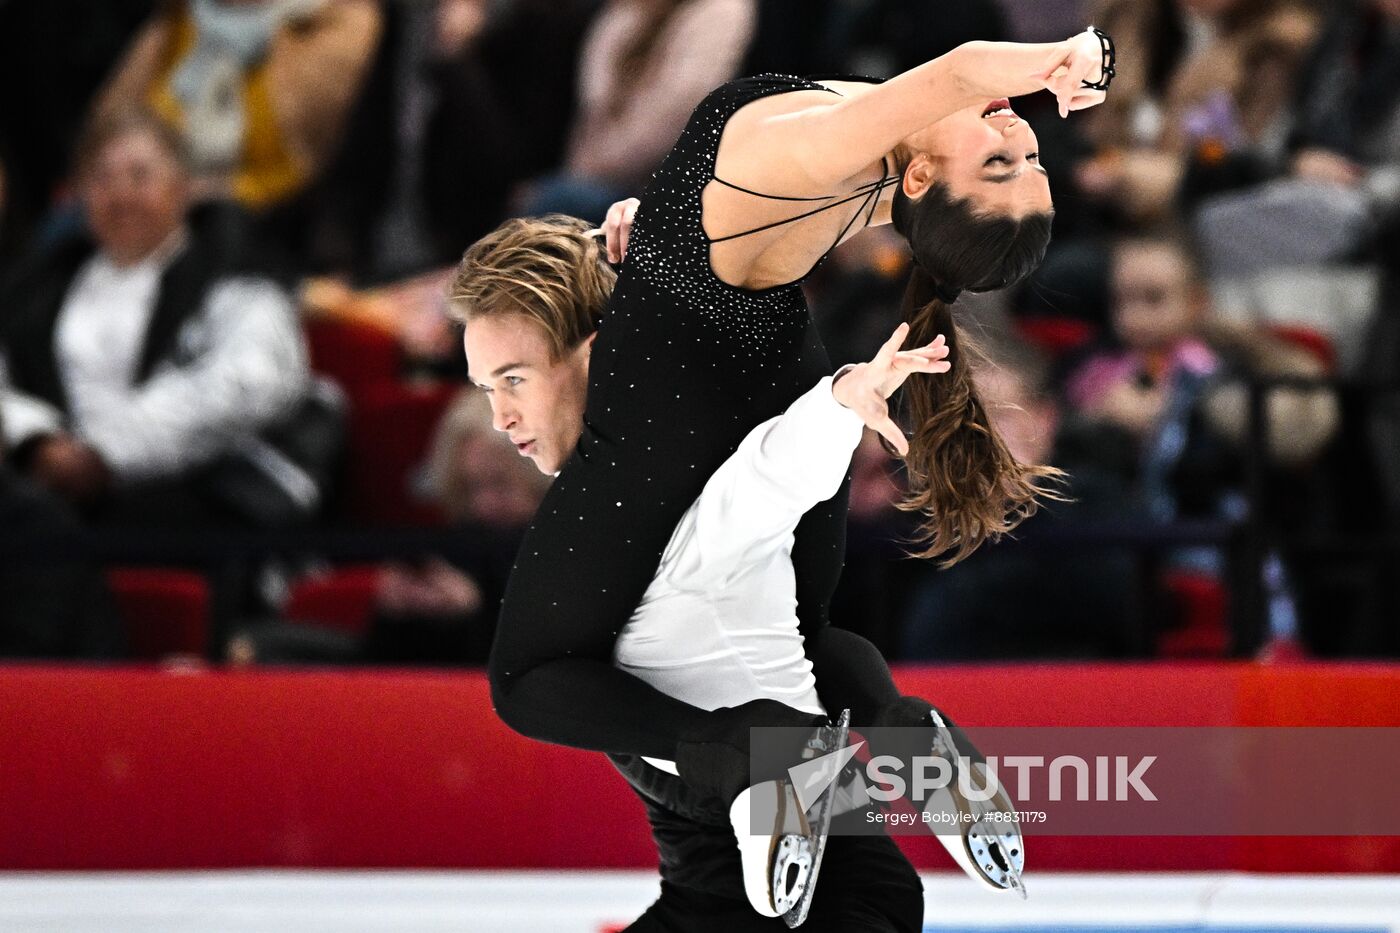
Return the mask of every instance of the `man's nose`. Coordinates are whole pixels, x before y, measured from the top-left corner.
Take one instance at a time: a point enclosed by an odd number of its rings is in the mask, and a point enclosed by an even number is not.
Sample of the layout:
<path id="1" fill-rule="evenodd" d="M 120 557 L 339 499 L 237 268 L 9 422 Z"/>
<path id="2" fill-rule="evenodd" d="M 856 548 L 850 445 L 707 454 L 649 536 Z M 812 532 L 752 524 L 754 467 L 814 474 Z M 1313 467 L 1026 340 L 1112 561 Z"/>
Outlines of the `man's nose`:
<path id="1" fill-rule="evenodd" d="M 518 421 L 518 415 L 514 407 L 505 401 L 497 402 L 493 396 L 492 403 L 492 411 L 493 415 L 492 422 L 494 429 L 501 432 L 508 432 Z"/>

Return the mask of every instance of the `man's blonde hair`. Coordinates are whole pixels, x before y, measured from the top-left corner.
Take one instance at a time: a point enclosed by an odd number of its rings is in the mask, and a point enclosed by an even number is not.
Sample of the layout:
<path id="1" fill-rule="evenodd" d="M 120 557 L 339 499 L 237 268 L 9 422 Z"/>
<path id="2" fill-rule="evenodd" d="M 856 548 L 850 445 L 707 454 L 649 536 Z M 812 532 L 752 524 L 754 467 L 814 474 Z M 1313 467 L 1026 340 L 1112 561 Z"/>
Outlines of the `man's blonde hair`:
<path id="1" fill-rule="evenodd" d="M 451 316 L 464 323 L 481 316 L 519 314 L 535 320 L 547 333 L 553 358 L 560 359 L 595 332 L 614 287 L 617 274 L 605 263 L 602 248 L 587 222 L 557 213 L 538 218 L 510 219 L 466 249 L 449 292 Z"/>

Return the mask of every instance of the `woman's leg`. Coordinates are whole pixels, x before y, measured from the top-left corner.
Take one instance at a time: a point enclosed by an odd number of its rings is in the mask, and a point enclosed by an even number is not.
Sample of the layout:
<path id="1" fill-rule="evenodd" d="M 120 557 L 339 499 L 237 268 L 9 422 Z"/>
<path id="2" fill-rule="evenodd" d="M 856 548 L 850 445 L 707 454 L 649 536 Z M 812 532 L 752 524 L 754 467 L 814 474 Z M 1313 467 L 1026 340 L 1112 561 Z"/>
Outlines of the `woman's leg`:
<path id="1" fill-rule="evenodd" d="M 530 737 L 586 749 L 677 760 L 678 741 L 688 740 L 714 746 L 733 767 L 748 764 L 747 724 L 809 726 L 817 719 L 774 701 L 756 701 L 737 708 L 708 711 L 677 700 L 613 665 L 613 645 L 655 575 L 661 553 L 693 495 L 676 490 L 676 463 L 632 462 L 625 456 L 648 445 L 632 443 L 627 449 L 586 429 L 578 450 L 545 498 L 522 545 L 509 582 L 489 666 L 493 698 L 498 714 L 513 728 Z M 659 437 L 646 439 L 659 450 L 673 450 Z M 697 469 L 713 470 L 716 465 L 698 463 Z"/>

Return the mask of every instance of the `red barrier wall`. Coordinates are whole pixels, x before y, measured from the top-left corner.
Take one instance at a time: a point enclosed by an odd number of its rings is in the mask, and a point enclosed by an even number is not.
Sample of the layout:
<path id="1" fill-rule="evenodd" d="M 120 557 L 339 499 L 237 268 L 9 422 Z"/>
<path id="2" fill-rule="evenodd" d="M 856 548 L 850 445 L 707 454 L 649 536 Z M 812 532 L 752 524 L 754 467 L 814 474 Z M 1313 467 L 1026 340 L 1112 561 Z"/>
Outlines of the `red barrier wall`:
<path id="1" fill-rule="evenodd" d="M 381 672 L 170 672 L 154 668 L 0 667 L 0 869 L 138 869 L 273 866 L 340 867 L 648 867 L 656 863 L 640 804 L 602 756 L 530 742 L 510 732 L 492 713 L 485 679 L 477 673 Z M 904 691 L 930 697 L 967 725 L 1400 725 L 1400 666 L 1047 666 L 906 668 L 896 672 Z M 1036 869 L 1113 870 L 1400 871 L 1400 839 L 1101 839 L 1035 838 Z M 901 842 L 921 868 L 951 867 L 935 840 L 903 838 Z"/>

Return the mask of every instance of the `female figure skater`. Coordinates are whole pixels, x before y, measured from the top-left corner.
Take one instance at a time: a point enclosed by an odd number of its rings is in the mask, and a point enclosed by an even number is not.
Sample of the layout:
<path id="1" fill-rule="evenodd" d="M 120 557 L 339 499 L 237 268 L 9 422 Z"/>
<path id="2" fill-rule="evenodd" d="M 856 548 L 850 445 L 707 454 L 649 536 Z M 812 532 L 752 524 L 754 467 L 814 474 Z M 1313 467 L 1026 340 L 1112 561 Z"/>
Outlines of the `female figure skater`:
<path id="1" fill-rule="evenodd" d="M 682 779 L 697 792 L 732 801 L 748 782 L 747 729 L 752 725 L 811 725 L 812 716 L 768 699 L 710 712 L 666 695 L 611 663 L 616 639 L 655 574 L 659 558 L 684 511 L 751 427 L 778 414 L 830 370 L 798 286 L 814 264 L 857 225 L 893 220 L 910 242 L 918 264 L 906 303 L 915 347 L 947 334 L 954 372 L 905 387 L 916 428 L 908 457 L 912 506 L 927 512 L 925 555 L 964 556 L 1032 511 L 1045 469 L 1018 465 L 990 431 L 966 377 L 947 308 L 959 290 L 1004 288 L 1035 268 L 1048 241 L 1050 198 L 1031 132 L 1003 98 L 1048 88 L 1059 97 L 1061 114 L 1101 102 L 1110 71 L 1107 39 L 1088 32 L 1055 45 L 972 43 L 880 85 L 811 82 L 769 76 L 726 84 L 704 100 L 645 195 L 608 315 L 594 346 L 583 434 L 528 532 L 507 592 L 490 669 L 495 706 L 505 722 L 528 736 L 584 748 L 675 761 Z M 901 724 L 928 715 L 929 704 L 899 696 L 877 651 L 849 633 L 825 625 L 825 608 L 841 568 L 846 501 L 843 491 L 808 514 L 796 531 L 793 559 L 804 644 L 827 709 L 851 707 L 856 724 Z"/>

